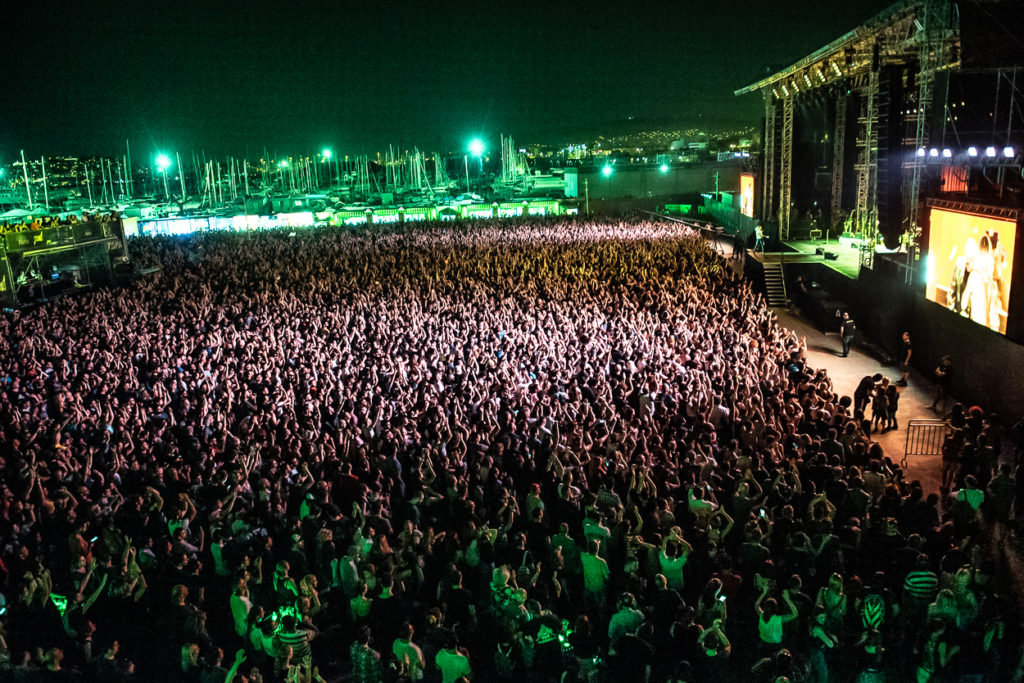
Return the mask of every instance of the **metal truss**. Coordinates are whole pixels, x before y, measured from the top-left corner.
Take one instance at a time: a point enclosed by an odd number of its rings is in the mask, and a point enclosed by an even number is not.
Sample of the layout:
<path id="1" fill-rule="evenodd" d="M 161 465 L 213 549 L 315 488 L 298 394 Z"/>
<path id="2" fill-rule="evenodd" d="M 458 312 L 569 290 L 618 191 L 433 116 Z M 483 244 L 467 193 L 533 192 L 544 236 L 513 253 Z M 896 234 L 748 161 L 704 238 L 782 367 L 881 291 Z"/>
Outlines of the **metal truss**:
<path id="1" fill-rule="evenodd" d="M 847 100 L 845 95 L 840 94 L 837 98 L 833 148 L 832 186 L 831 207 L 831 220 L 832 232 L 837 236 L 841 235 L 843 181 Z"/>
<path id="2" fill-rule="evenodd" d="M 783 99 L 783 119 L 780 158 L 779 208 L 778 213 L 780 239 L 788 240 L 790 235 L 792 175 L 793 139 L 794 97 L 789 96 Z"/>
<path id="3" fill-rule="evenodd" d="M 773 209 L 774 205 L 775 154 L 775 136 L 776 105 L 771 90 L 764 90 L 765 98 L 765 129 L 764 152 L 764 180 L 762 185 L 763 195 L 762 207 L 763 219 L 770 220 L 774 215 Z"/>

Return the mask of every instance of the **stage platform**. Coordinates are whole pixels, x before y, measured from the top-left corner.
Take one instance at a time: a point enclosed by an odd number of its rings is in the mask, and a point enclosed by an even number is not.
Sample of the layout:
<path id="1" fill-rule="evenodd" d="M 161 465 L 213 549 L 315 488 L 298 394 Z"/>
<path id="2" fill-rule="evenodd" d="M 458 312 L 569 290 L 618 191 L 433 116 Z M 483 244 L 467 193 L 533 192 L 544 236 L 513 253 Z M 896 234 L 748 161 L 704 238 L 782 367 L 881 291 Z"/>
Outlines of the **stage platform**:
<path id="1" fill-rule="evenodd" d="M 841 244 L 834 239 L 829 241 L 821 240 L 812 240 L 783 242 L 784 250 L 769 252 L 758 252 L 748 249 L 748 254 L 760 263 L 820 263 L 851 279 L 857 279 L 860 268 L 860 257 L 858 247 Z M 838 258 L 834 260 L 825 258 L 823 254 L 816 252 L 820 249 L 835 254 Z"/>

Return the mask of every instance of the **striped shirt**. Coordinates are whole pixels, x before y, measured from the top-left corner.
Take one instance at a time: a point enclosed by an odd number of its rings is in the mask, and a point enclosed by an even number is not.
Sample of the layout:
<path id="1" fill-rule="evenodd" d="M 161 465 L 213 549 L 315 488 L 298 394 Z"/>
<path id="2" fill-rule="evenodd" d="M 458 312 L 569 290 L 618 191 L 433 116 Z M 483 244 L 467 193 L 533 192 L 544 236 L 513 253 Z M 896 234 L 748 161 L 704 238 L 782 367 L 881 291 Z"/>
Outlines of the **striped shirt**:
<path id="1" fill-rule="evenodd" d="M 927 570 L 915 569 L 908 573 L 904 582 L 904 591 L 907 597 L 917 602 L 922 602 L 926 604 L 931 603 L 934 599 L 938 591 L 939 581 L 937 576 L 934 572 Z"/>
<path id="2" fill-rule="evenodd" d="M 282 646 L 291 646 L 293 654 L 293 659 L 300 662 L 308 659 L 311 655 L 311 651 L 309 643 L 310 638 L 308 631 L 301 629 L 294 631 L 286 631 L 283 629 L 277 632 L 277 637 Z"/>

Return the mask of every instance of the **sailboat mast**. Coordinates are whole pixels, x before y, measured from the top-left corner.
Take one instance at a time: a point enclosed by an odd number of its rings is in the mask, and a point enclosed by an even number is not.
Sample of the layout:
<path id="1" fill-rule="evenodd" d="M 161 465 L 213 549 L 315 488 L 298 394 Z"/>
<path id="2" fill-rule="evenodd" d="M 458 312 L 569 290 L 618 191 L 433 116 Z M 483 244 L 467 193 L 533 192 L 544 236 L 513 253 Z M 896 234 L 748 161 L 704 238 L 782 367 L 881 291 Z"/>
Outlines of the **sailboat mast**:
<path id="1" fill-rule="evenodd" d="M 128 192 L 129 198 L 133 198 L 133 176 L 131 168 L 130 141 L 126 138 L 126 151 L 125 160 L 126 172 L 128 187 Z"/>
<path id="2" fill-rule="evenodd" d="M 86 178 L 86 184 L 88 192 L 89 197 L 90 207 L 94 204 L 93 198 L 91 177 L 90 176 L 88 165 L 86 162 L 83 162 Z"/>
<path id="3" fill-rule="evenodd" d="M 186 201 L 186 196 L 187 196 L 184 178 L 184 170 L 181 163 L 180 154 L 181 153 L 175 152 L 176 156 L 177 166 L 178 171 L 183 203 Z"/>
<path id="4" fill-rule="evenodd" d="M 41 167 L 43 183 L 44 195 L 44 204 L 47 210 L 49 210 L 48 194 L 48 190 L 46 177 L 45 156 L 41 157 Z"/>

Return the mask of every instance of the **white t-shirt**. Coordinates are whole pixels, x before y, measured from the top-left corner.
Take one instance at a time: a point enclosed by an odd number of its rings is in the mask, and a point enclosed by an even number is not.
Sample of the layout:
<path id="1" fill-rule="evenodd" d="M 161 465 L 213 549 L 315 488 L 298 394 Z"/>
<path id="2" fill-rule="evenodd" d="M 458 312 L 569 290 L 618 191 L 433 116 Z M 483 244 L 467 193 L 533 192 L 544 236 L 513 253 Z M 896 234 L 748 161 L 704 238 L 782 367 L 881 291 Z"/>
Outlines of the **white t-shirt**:
<path id="1" fill-rule="evenodd" d="M 452 683 L 462 676 L 468 676 L 471 672 L 469 659 L 458 651 L 442 649 L 435 657 L 435 662 L 442 673 L 442 683 Z"/>

